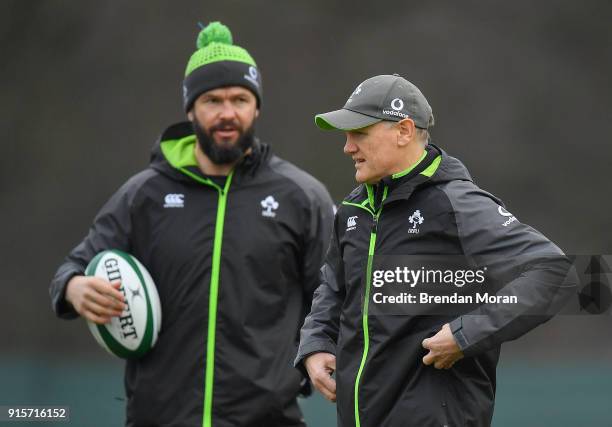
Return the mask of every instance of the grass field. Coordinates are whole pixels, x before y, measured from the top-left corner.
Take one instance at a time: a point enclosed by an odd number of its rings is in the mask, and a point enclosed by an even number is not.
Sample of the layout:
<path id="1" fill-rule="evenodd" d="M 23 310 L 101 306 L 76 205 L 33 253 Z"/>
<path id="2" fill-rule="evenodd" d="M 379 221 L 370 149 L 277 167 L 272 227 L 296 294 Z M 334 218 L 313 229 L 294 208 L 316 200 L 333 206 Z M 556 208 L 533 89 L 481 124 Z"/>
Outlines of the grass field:
<path id="1" fill-rule="evenodd" d="M 612 403 L 612 365 L 593 366 L 557 365 L 545 367 L 516 363 L 505 363 L 498 368 L 498 390 L 493 427 L 548 427 L 585 427 L 611 425 L 610 414 Z M 93 362 L 80 361 L 77 365 L 60 360 L 46 361 L 11 358 L 2 358 L 0 362 L 0 405 L 69 405 L 71 412 L 71 423 L 44 423 L 43 426 L 68 425 L 94 427 L 122 426 L 124 409 L 121 362 L 112 360 Z M 335 427 L 335 406 L 325 401 L 319 395 L 301 402 L 310 427 Z M 42 425 L 38 423 L 23 423 L 23 425 Z"/>

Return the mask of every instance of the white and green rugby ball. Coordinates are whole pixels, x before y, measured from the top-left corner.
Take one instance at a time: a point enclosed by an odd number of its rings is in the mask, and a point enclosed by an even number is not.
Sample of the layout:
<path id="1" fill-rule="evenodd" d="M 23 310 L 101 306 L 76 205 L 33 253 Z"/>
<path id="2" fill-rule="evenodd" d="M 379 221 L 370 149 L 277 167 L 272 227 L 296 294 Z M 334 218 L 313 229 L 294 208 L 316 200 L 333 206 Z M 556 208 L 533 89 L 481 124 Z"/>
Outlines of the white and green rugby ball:
<path id="1" fill-rule="evenodd" d="M 87 320 L 89 328 L 99 345 L 115 356 L 131 359 L 141 357 L 149 351 L 156 343 L 161 326 L 161 306 L 159 296 L 152 278 L 144 266 L 134 256 L 115 249 L 101 252 L 94 257 L 87 267 L 85 272 L 86 276 L 95 276 L 111 282 L 120 281 L 122 286 L 118 289 L 125 295 L 127 307 L 119 317 L 112 317 L 110 323 L 101 325 Z"/>

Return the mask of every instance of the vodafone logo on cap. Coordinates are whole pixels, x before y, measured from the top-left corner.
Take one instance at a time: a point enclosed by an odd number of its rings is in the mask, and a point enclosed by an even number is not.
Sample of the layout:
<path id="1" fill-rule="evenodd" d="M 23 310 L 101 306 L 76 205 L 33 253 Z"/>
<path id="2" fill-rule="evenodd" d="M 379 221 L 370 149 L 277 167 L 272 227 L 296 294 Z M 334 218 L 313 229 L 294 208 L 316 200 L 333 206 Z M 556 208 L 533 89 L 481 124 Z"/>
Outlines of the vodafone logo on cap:
<path id="1" fill-rule="evenodd" d="M 404 105 L 404 104 L 403 100 L 399 98 L 396 98 L 391 101 L 391 108 L 396 111 L 400 111 L 403 109 Z"/>
<path id="2" fill-rule="evenodd" d="M 386 115 L 404 118 L 410 117 L 408 115 L 400 111 L 404 108 L 404 101 L 400 98 L 395 98 L 390 102 L 391 110 L 387 109 L 383 109 L 382 112 L 383 115 Z"/>

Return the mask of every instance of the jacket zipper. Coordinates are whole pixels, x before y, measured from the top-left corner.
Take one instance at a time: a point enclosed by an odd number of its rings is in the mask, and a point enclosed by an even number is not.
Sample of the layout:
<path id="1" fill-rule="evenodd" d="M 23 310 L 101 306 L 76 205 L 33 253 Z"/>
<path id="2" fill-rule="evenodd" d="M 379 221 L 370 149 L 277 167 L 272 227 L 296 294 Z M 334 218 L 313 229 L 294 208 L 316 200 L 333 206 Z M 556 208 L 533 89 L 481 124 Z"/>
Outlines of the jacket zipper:
<path id="1" fill-rule="evenodd" d="M 211 275 L 209 297 L 207 342 L 206 351 L 206 371 L 204 393 L 204 402 L 203 427 L 212 427 L 212 412 L 214 369 L 216 337 L 216 331 L 217 309 L 220 269 L 222 245 L 224 226 L 225 213 L 228 193 L 233 175 L 233 170 L 228 176 L 223 189 L 216 185 L 219 194 L 213 248 Z"/>
<path id="2" fill-rule="evenodd" d="M 382 204 L 386 198 L 388 190 L 385 186 L 380 206 L 377 212 L 374 211 L 375 207 L 373 203 L 374 201 L 371 196 L 371 188 L 367 188 L 372 211 L 364 206 L 351 203 L 345 203 L 367 210 L 373 217 L 373 222 L 370 234 L 370 238 L 368 252 L 368 259 L 366 271 L 366 287 L 364 291 L 364 300 L 362 314 L 362 324 L 364 340 L 364 347 L 360 364 L 355 380 L 354 389 L 354 405 L 355 427 L 361 427 L 359 412 L 359 387 L 362 375 L 366 362 L 369 350 L 369 329 L 368 312 L 371 282 L 373 258 L 375 253 L 375 248 L 377 236 L 377 231 L 379 218 L 382 211 Z"/>
<path id="3" fill-rule="evenodd" d="M 227 177 L 224 187 L 222 188 L 218 185 L 209 179 L 204 179 L 186 169 L 179 168 L 185 173 L 201 184 L 207 185 L 216 189 L 218 193 L 218 202 L 215 226 L 211 271 L 208 314 L 207 336 L 206 351 L 205 355 L 206 359 L 206 368 L 204 390 L 203 414 L 202 427 L 212 427 L 212 410 L 216 335 L 217 308 L 219 284 L 221 256 L 225 214 L 227 199 L 234 171 L 232 170 Z"/>
<path id="4" fill-rule="evenodd" d="M 355 380 L 354 391 L 354 399 L 355 403 L 354 407 L 355 415 L 355 426 L 360 427 L 359 404 L 359 387 L 361 378 L 365 365 L 369 350 L 369 331 L 368 312 L 370 292 L 373 257 L 375 252 L 375 247 L 377 235 L 377 224 L 380 211 L 374 215 L 374 222 L 370 233 L 370 237 L 366 275 L 366 287 L 364 293 L 364 299 L 362 315 L 362 324 L 364 340 L 364 346 L 361 360 L 358 372 Z"/>

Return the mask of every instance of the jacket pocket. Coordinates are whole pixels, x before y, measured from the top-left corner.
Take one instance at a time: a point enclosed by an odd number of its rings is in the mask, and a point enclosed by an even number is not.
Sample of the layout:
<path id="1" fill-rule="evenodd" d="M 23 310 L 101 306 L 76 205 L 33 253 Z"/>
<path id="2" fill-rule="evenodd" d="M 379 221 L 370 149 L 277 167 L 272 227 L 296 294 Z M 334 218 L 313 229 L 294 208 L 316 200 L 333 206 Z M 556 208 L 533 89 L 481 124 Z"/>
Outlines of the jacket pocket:
<path id="1" fill-rule="evenodd" d="M 441 422 L 441 427 L 465 427 L 465 420 L 461 409 L 462 405 L 460 395 L 460 389 L 461 385 L 457 382 L 455 374 L 453 371 L 454 367 L 448 370 L 442 369 L 437 369 L 432 365 L 424 367 L 432 371 L 433 381 L 435 385 L 435 396 L 433 401 L 439 405 L 438 410 L 440 414 Z M 436 335 L 442 328 L 446 321 L 433 328 L 430 333 L 430 337 Z"/>
<path id="2" fill-rule="evenodd" d="M 442 427 L 465 427 L 465 420 L 461 408 L 462 405 L 458 398 L 454 376 L 445 370 L 436 370 L 436 377 L 438 385 L 440 408 L 443 422 Z"/>

